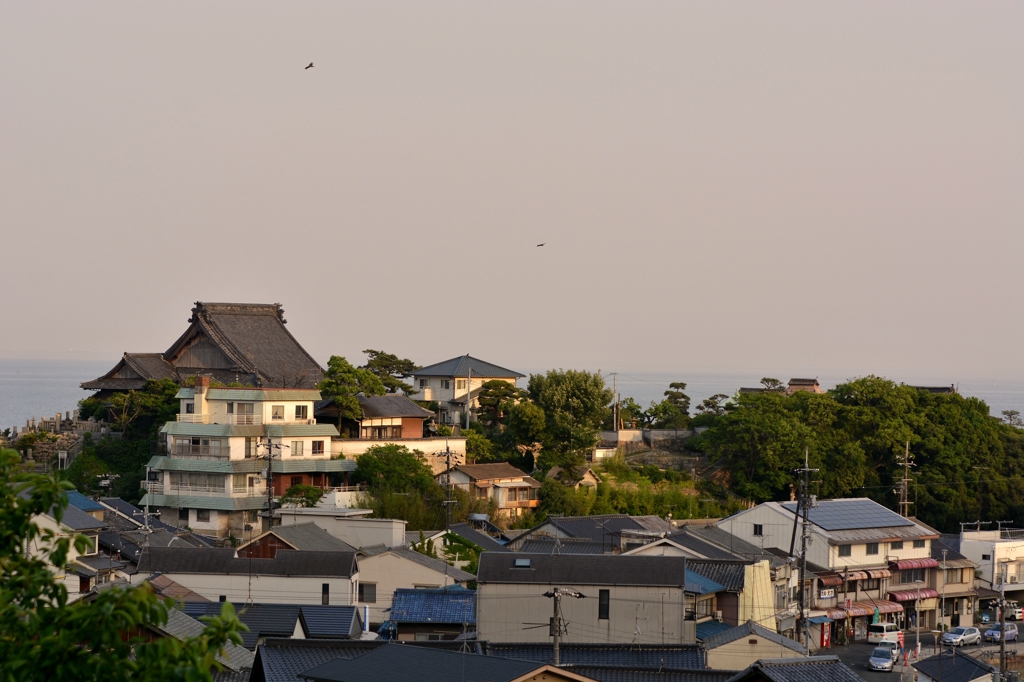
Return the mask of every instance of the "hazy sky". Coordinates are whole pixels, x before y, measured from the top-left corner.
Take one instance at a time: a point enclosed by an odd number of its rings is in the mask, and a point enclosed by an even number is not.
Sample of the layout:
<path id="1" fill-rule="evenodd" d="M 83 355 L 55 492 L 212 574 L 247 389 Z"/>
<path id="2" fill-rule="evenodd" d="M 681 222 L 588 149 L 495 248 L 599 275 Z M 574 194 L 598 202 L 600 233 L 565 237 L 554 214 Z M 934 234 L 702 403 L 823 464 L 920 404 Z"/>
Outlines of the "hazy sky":
<path id="1" fill-rule="evenodd" d="M 380 347 L 426 364 L 467 352 L 513 368 L 570 367 L 667 372 L 746 370 L 769 374 L 910 373 L 955 381 L 968 374 L 1024 374 L 1021 262 L 1024 232 L 1024 2 L 543 2 L 52 3 L 0 2 L 0 212 L 2 263 L 0 356 L 118 358 L 122 351 L 163 351 L 184 329 L 193 301 L 281 302 L 292 332 L 318 359 Z"/>

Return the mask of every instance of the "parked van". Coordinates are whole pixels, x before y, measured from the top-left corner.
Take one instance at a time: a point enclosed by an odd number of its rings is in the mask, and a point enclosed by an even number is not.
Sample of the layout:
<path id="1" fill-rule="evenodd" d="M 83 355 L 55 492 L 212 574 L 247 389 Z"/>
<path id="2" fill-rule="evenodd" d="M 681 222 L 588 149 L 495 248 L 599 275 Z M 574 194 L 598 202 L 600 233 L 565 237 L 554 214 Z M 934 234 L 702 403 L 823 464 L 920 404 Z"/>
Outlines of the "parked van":
<path id="1" fill-rule="evenodd" d="M 877 644 L 884 641 L 898 642 L 899 633 L 900 631 L 896 624 L 892 623 L 877 623 L 868 625 L 868 643 Z"/>

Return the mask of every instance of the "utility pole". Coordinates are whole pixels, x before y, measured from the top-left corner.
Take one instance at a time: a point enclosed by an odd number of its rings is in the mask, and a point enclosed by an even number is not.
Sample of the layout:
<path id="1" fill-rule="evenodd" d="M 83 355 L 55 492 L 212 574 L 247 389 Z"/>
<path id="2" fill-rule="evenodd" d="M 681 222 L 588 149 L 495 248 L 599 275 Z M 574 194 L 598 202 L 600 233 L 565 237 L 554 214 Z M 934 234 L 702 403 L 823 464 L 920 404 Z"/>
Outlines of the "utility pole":
<path id="1" fill-rule="evenodd" d="M 805 447 L 805 462 L 803 467 L 794 471 L 802 476 L 800 487 L 800 500 L 798 504 L 798 516 L 802 510 L 802 522 L 799 579 L 799 607 L 800 611 L 797 632 L 810 656 L 809 627 L 807 616 L 806 592 L 805 585 L 807 566 L 807 550 L 810 539 L 809 512 L 811 506 L 816 506 L 816 501 L 809 494 L 810 474 L 819 470 L 809 468 L 809 458 L 808 449 Z"/>
<path id="2" fill-rule="evenodd" d="M 274 444 L 268 436 L 260 445 L 266 448 L 266 456 L 267 461 L 266 476 L 267 504 L 267 524 L 264 531 L 270 530 L 273 525 L 273 514 L 274 504 L 273 499 L 274 495 L 272 466 L 274 449 L 281 450 L 282 444 Z"/>
<path id="3" fill-rule="evenodd" d="M 913 463 L 909 454 L 909 441 L 907 441 L 905 447 L 905 453 L 901 460 L 897 461 L 904 467 L 903 475 L 898 488 L 900 513 L 904 518 L 909 517 L 909 507 L 912 503 L 909 500 L 909 470 Z"/>
<path id="4" fill-rule="evenodd" d="M 446 498 L 443 503 L 446 511 L 446 531 L 450 531 L 451 522 L 451 507 L 455 502 L 452 497 L 451 462 L 452 454 L 448 445 L 448 440 L 446 436 L 446 449 L 444 453 L 446 460 L 445 482 L 446 484 Z"/>
<path id="5" fill-rule="evenodd" d="M 561 617 L 561 597 L 565 596 L 579 599 L 586 598 L 583 594 L 574 589 L 570 588 L 555 587 L 548 592 L 544 593 L 545 597 L 553 599 L 553 616 L 551 620 L 549 631 L 553 639 L 553 662 L 556 667 L 560 665 L 560 653 L 559 649 L 561 634 L 567 634 L 567 625 Z"/>
<path id="6" fill-rule="evenodd" d="M 466 414 L 465 427 L 468 431 L 470 424 L 471 391 L 472 371 L 471 366 L 468 370 L 468 375 L 466 387 Z"/>
<path id="7" fill-rule="evenodd" d="M 942 549 L 942 573 L 943 577 L 942 592 L 940 603 L 940 622 L 941 624 L 940 629 L 945 633 L 945 619 L 944 600 L 946 580 L 947 575 L 946 572 L 946 560 L 948 549 Z"/>
<path id="8" fill-rule="evenodd" d="M 619 430 L 619 403 L 617 389 L 617 372 L 612 372 L 611 374 L 613 378 L 613 396 L 614 400 L 613 411 L 613 431 L 618 432 Z"/>
<path id="9" fill-rule="evenodd" d="M 1000 680 L 1006 680 L 1007 673 L 1006 662 L 1006 654 L 1005 645 L 1006 641 L 1005 632 L 1005 608 L 1006 604 L 1005 595 L 1005 582 L 1006 576 L 1000 573 L 1000 598 L 999 602 L 1000 622 L 1000 650 L 999 654 L 1000 666 Z M 995 554 L 993 554 L 993 560 L 995 560 Z"/>

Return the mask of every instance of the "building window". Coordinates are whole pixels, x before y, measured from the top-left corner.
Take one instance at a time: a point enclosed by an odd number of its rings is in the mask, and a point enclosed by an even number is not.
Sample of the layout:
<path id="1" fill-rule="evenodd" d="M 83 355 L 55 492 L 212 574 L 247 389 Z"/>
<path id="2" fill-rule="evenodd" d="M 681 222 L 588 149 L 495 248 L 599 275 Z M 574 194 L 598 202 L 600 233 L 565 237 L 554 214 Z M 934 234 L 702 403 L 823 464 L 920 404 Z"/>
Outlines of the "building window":
<path id="1" fill-rule="evenodd" d="M 232 402 L 227 402 L 226 406 L 227 414 L 234 414 L 234 403 Z"/>
<path id="2" fill-rule="evenodd" d="M 775 585 L 775 607 L 776 611 L 786 610 L 788 599 L 788 592 L 785 586 Z"/>
<path id="3" fill-rule="evenodd" d="M 226 595 L 220 595 L 219 598 L 219 602 L 224 603 L 222 602 L 226 602 Z"/>
<path id="4" fill-rule="evenodd" d="M 271 405 L 272 415 L 272 421 L 284 421 L 285 405 Z"/>
<path id="5" fill-rule="evenodd" d="M 257 423 L 257 422 L 254 416 L 254 407 L 253 403 L 236 403 L 235 407 L 236 413 L 235 424 L 252 425 Z"/>
<path id="6" fill-rule="evenodd" d="M 175 455 L 204 455 L 221 456 L 222 452 L 222 440 L 216 439 L 197 437 L 190 437 L 180 438 L 174 438 L 173 447 Z"/>
<path id="7" fill-rule="evenodd" d="M 185 413 L 188 414 L 194 414 L 194 403 L 192 402 L 186 402 L 185 405 Z"/>
<path id="8" fill-rule="evenodd" d="M 991 559 L 991 555 L 987 554 L 982 554 L 981 557 L 983 561 L 990 561 Z"/>
<path id="9" fill-rule="evenodd" d="M 366 439 L 381 440 L 398 439 L 402 439 L 402 426 L 398 425 L 385 425 L 381 426 L 366 426 L 361 428 L 361 438 Z"/>
<path id="10" fill-rule="evenodd" d="M 428 387 L 429 383 L 429 381 L 430 380 L 422 378 L 418 380 L 419 386 L 420 388 L 424 388 Z"/>
<path id="11" fill-rule="evenodd" d="M 866 579 L 859 581 L 859 589 L 865 591 L 872 590 L 876 590 L 880 588 L 880 579 Z"/>
<path id="12" fill-rule="evenodd" d="M 415 641 L 443 641 L 444 637 L 442 633 L 415 633 Z"/>
<path id="13" fill-rule="evenodd" d="M 210 522 L 211 514 L 209 510 L 198 509 L 200 510 L 196 510 L 196 522 Z"/>
<path id="14" fill-rule="evenodd" d="M 189 509 L 178 509 L 178 520 L 183 521 L 187 523 L 189 520 Z"/>
<path id="15" fill-rule="evenodd" d="M 252 437 L 246 437 L 244 447 L 244 458 L 251 458 L 255 456 L 256 444 L 256 439 Z"/>
<path id="16" fill-rule="evenodd" d="M 900 584 L 904 584 L 922 582 L 925 580 L 925 569 L 909 569 L 907 570 L 901 570 L 899 573 L 900 581 L 899 579 Z"/>
<path id="17" fill-rule="evenodd" d="M 291 441 L 290 454 L 297 457 L 299 456 L 303 456 L 304 452 L 304 441 Z"/>
<path id="18" fill-rule="evenodd" d="M 324 454 L 324 445 L 325 441 L 319 440 L 313 440 L 312 443 L 312 455 L 320 455 Z"/>
<path id="19" fill-rule="evenodd" d="M 914 540 L 913 542 L 913 546 L 916 550 L 917 549 L 925 548 L 925 540 Z"/>
<path id="20" fill-rule="evenodd" d="M 244 473 L 236 473 L 232 475 L 232 490 L 236 493 L 245 491 L 248 486 L 248 475 Z"/>
<path id="21" fill-rule="evenodd" d="M 466 380 L 464 379 L 457 379 L 456 382 L 456 390 L 465 390 L 466 388 Z"/>
<path id="22" fill-rule="evenodd" d="M 959 568 L 945 570 L 945 583 L 960 583 L 965 582 L 963 579 L 963 570 Z"/>
<path id="23" fill-rule="evenodd" d="M 295 421 L 306 421 L 308 418 L 308 405 L 295 405 Z"/>
<path id="24" fill-rule="evenodd" d="M 709 617 L 713 615 L 715 601 L 713 597 L 712 598 L 704 599 L 697 601 L 696 606 L 696 616 L 698 620 L 705 617 Z"/>
<path id="25" fill-rule="evenodd" d="M 376 603 L 376 583 L 364 583 L 360 582 L 358 588 L 358 601 L 365 603 Z"/>
<path id="26" fill-rule="evenodd" d="M 598 615 L 599 620 L 609 620 L 610 591 L 606 589 L 599 590 Z"/>
<path id="27" fill-rule="evenodd" d="M 902 550 L 904 545 L 903 541 L 895 541 L 897 542 L 892 542 L 890 545 L 891 550 Z"/>
<path id="28" fill-rule="evenodd" d="M 450 387 L 450 380 L 446 379 L 442 379 L 441 381 L 440 379 L 441 388 L 446 390 L 451 388 Z"/>
<path id="29" fill-rule="evenodd" d="M 753 524 L 753 535 L 758 537 L 763 536 L 763 524 Z"/>
<path id="30" fill-rule="evenodd" d="M 866 555 L 877 555 L 879 552 L 879 543 L 867 543 L 866 548 Z"/>
<path id="31" fill-rule="evenodd" d="M 328 583 L 322 583 L 322 605 L 329 605 L 330 601 L 329 594 L 329 587 L 330 587 Z"/>
<path id="32" fill-rule="evenodd" d="M 303 476 L 292 476 L 290 479 L 291 483 L 289 484 L 293 487 L 298 485 L 302 485 L 303 481 Z"/>
<path id="33" fill-rule="evenodd" d="M 838 545 L 838 555 L 841 557 L 850 557 L 852 554 L 852 545 L 846 544 L 848 545 Z"/>

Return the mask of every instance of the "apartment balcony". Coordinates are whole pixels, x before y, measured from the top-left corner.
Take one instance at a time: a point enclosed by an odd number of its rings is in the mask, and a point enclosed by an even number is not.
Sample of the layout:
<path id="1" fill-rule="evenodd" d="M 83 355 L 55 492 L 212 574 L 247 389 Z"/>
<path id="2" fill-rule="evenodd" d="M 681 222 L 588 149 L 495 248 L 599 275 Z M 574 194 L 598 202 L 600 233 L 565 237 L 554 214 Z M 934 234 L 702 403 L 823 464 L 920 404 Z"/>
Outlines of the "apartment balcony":
<path id="1" fill-rule="evenodd" d="M 189 446 L 185 447 L 175 447 L 170 454 L 172 457 L 184 459 L 211 460 L 225 460 L 229 458 L 229 453 L 227 448 L 212 448 L 209 446 Z"/>
<path id="2" fill-rule="evenodd" d="M 176 415 L 176 421 L 182 423 L 210 424 L 211 415 L 205 414 L 182 414 L 180 413 Z"/>
<path id="3" fill-rule="evenodd" d="M 250 414 L 230 414 L 222 415 L 200 414 L 176 414 L 176 421 L 180 423 L 209 424 L 244 425 L 261 425 L 264 423 L 262 415 Z M 292 423 L 301 423 L 305 424 L 309 420 L 302 420 L 298 422 L 289 422 Z M 275 423 L 286 423 L 281 420 L 275 420 Z"/>
<path id="4" fill-rule="evenodd" d="M 164 494 L 164 487 L 163 483 L 156 481 L 143 481 L 142 486 L 148 493 L 155 494 Z"/>
<path id="5" fill-rule="evenodd" d="M 219 485 L 184 485 L 172 483 L 168 488 L 171 494 L 184 492 L 191 493 L 218 493 L 223 494 L 227 492 L 226 488 L 224 484 Z"/>

